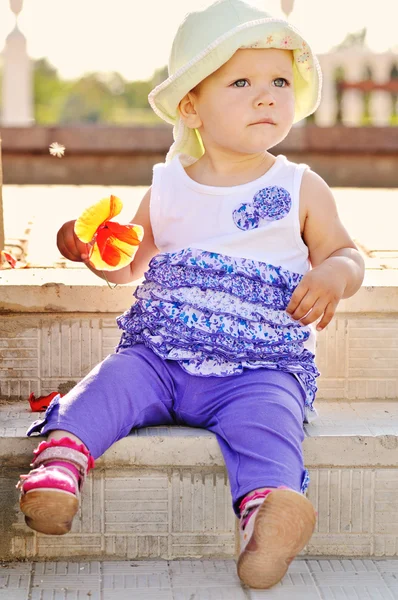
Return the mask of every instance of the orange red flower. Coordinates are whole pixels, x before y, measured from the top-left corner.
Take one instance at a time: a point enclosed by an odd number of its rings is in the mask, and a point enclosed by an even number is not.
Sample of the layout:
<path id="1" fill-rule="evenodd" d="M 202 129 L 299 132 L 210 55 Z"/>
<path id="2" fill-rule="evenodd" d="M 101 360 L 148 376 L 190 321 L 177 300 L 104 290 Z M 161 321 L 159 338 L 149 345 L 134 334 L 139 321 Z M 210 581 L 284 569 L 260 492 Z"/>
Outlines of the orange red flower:
<path id="1" fill-rule="evenodd" d="M 111 195 L 85 210 L 75 223 L 74 230 L 77 237 L 83 242 L 88 244 L 90 248 L 89 256 L 90 262 L 95 269 L 106 271 L 116 270 L 128 265 L 132 261 L 144 234 L 144 230 L 140 225 L 130 224 L 123 225 L 110 220 L 121 212 L 123 205 L 120 199 L 115 196 Z"/>

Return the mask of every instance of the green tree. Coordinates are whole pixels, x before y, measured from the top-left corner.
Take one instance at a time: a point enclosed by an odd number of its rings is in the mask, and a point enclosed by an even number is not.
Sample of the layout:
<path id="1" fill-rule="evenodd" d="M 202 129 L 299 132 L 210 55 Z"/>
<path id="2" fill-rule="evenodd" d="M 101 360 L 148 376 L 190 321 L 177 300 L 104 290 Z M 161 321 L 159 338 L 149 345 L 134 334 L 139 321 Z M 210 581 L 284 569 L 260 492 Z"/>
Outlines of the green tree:
<path id="1" fill-rule="evenodd" d="M 155 70 L 155 71 L 151 79 L 151 88 L 154 88 L 168 78 L 168 69 L 167 65 Z"/>
<path id="2" fill-rule="evenodd" d="M 124 96 L 125 98 L 127 108 L 150 108 L 148 101 L 148 95 L 151 90 L 151 85 L 150 81 L 134 81 L 126 84 Z"/>
<path id="3" fill-rule="evenodd" d="M 56 70 L 44 57 L 34 62 L 33 71 L 34 103 L 34 116 L 37 123 L 47 125 L 54 124 L 59 122 L 65 98 L 69 92 L 69 83 L 60 79 Z"/>
<path id="4" fill-rule="evenodd" d="M 115 98 L 107 84 L 102 81 L 95 73 L 87 75 L 72 83 L 68 95 L 65 99 L 60 117 L 60 122 L 64 124 L 80 123 L 84 122 L 89 123 L 112 122 L 112 112 L 114 109 Z"/>
<path id="5" fill-rule="evenodd" d="M 167 77 L 167 67 L 163 67 L 155 71 L 151 79 L 144 81 L 126 81 L 118 72 L 108 73 L 91 73 L 75 80 L 67 81 L 60 78 L 56 70 L 46 59 L 42 58 L 34 62 L 34 87 L 35 119 L 37 124 L 51 125 L 59 123 L 65 124 L 90 123 L 140 124 L 151 125 L 162 123 L 161 119 L 153 112 L 148 103 L 148 94 L 157 85 Z"/>

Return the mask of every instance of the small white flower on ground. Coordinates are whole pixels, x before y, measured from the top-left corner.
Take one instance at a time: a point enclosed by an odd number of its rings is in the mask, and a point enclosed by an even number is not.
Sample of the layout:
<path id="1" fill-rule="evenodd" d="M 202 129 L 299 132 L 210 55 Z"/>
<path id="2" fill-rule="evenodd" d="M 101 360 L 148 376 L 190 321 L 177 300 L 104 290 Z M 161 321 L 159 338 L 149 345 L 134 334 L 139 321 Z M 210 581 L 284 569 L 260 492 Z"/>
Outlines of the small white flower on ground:
<path id="1" fill-rule="evenodd" d="M 53 142 L 49 147 L 49 151 L 52 156 L 60 158 L 64 155 L 65 150 L 65 146 L 62 145 L 56 142 Z"/>

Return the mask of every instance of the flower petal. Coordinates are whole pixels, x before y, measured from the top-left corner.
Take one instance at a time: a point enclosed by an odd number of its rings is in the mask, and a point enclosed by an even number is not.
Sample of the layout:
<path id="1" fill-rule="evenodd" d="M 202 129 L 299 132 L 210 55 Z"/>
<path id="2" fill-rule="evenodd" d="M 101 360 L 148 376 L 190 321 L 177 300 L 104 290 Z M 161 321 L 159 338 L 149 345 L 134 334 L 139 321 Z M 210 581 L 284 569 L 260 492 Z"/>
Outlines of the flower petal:
<path id="1" fill-rule="evenodd" d="M 104 255 L 106 250 L 106 246 L 109 238 L 111 234 L 110 230 L 105 226 L 98 230 L 96 237 L 96 243 L 98 247 L 99 252 L 102 258 L 104 258 Z"/>
<path id="2" fill-rule="evenodd" d="M 97 243 L 95 243 L 92 248 L 90 256 L 90 263 L 95 269 L 100 270 L 112 270 L 113 268 L 106 262 L 102 259 Z"/>
<path id="3" fill-rule="evenodd" d="M 134 246 L 139 244 L 142 240 L 144 235 L 144 231 L 143 227 L 139 225 L 131 224 L 122 225 L 116 222 L 107 222 L 106 225 L 111 232 L 113 236 L 122 241 Z"/>
<path id="4" fill-rule="evenodd" d="M 96 269 L 109 271 L 123 268 L 124 267 L 131 263 L 138 248 L 138 244 L 132 245 L 117 239 L 111 233 L 109 229 L 105 228 L 99 231 L 97 235 L 96 242 L 93 247 L 90 257 L 90 262 Z"/>
<path id="5" fill-rule="evenodd" d="M 121 212 L 123 205 L 120 199 L 112 195 L 109 197 L 103 199 L 85 210 L 75 223 L 74 230 L 77 237 L 83 242 L 90 243 L 93 239 L 97 230 L 101 225 Z"/>

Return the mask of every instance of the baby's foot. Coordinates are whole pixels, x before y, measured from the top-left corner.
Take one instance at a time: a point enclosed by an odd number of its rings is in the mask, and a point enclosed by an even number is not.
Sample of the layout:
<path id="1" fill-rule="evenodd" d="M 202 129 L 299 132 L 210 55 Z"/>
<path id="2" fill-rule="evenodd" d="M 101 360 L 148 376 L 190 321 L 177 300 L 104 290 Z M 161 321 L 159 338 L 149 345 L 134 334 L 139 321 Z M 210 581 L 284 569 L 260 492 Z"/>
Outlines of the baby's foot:
<path id="1" fill-rule="evenodd" d="M 86 474 L 94 465 L 94 461 L 85 447 L 66 437 L 59 440 L 52 440 L 48 442 L 42 442 L 35 451 L 35 459 L 32 464 L 33 470 L 26 475 L 21 475 L 20 480 L 17 486 L 21 491 L 20 504 L 21 509 L 25 516 L 25 521 L 29 527 L 39 532 L 52 535 L 61 535 L 70 531 L 73 519 L 79 508 L 80 492 Z"/>
<path id="2" fill-rule="evenodd" d="M 277 488 L 254 494 L 244 499 L 240 518 L 241 549 L 237 567 L 239 576 L 243 583 L 253 588 L 264 589 L 270 588 L 281 580 L 285 574 L 291 562 L 310 540 L 315 526 L 316 514 L 311 502 L 301 494 L 292 490 Z"/>

